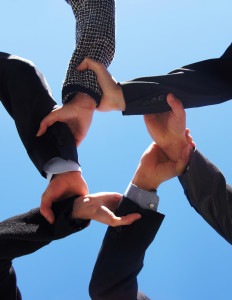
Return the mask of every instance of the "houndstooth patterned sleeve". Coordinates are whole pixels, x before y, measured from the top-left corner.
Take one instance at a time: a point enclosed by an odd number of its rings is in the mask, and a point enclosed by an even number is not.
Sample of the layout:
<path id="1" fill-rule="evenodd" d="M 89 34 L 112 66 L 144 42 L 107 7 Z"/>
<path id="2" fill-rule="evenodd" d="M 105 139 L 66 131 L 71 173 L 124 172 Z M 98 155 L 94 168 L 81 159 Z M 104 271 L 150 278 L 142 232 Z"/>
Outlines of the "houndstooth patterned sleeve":
<path id="1" fill-rule="evenodd" d="M 89 70 L 80 72 L 75 69 L 82 61 L 86 56 L 102 63 L 107 67 L 108 67 L 113 59 L 115 50 L 115 0 L 66 0 L 71 6 L 76 19 L 76 47 L 70 61 L 62 91 L 62 101 L 65 103 L 72 99 L 77 92 L 82 92 L 92 97 L 97 103 L 99 105 L 102 93 L 98 83 L 94 72 Z"/>

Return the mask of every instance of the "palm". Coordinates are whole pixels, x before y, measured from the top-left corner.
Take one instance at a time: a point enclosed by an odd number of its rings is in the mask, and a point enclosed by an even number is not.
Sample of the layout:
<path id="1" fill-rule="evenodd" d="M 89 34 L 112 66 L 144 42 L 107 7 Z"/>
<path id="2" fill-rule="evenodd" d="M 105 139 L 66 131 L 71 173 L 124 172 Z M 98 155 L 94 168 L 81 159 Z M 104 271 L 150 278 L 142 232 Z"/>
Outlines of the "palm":
<path id="1" fill-rule="evenodd" d="M 122 197 L 122 195 L 115 193 L 98 193 L 96 194 L 83 196 L 78 198 L 74 201 L 72 216 L 73 218 L 86 219 L 92 219 L 102 223 L 107 224 L 111 226 L 129 225 L 141 217 L 138 213 L 133 213 L 122 217 L 118 217 L 114 214 Z"/>
<path id="2" fill-rule="evenodd" d="M 172 95 L 168 95 L 168 100 L 171 107 L 172 111 L 168 112 L 150 115 L 145 115 L 144 118 L 148 131 L 154 141 L 162 148 L 169 158 L 175 161 L 180 157 L 180 151 L 182 148 L 180 147 L 186 144 L 185 130 L 186 126 L 186 119 L 185 112 L 182 105 L 180 101 L 175 99 L 175 101 L 171 103 L 169 100 Z M 176 148 L 175 145 L 180 145 Z"/>
<path id="3" fill-rule="evenodd" d="M 136 172 L 139 176 L 143 178 L 144 182 L 146 182 L 151 188 L 156 186 L 165 181 L 182 173 L 186 164 L 186 161 L 181 159 L 177 162 L 172 162 L 156 143 L 152 143 L 154 144 L 150 145 L 143 155 L 139 166 Z"/>

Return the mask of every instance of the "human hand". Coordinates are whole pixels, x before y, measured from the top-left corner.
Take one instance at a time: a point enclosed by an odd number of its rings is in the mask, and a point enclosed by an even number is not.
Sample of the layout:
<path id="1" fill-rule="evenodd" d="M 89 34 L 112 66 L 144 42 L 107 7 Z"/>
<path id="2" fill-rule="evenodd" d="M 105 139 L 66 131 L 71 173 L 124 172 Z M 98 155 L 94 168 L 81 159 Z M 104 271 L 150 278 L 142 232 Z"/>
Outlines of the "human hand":
<path id="1" fill-rule="evenodd" d="M 87 69 L 94 71 L 97 77 L 98 82 L 101 88 L 103 93 L 100 104 L 96 110 L 104 112 L 115 110 L 124 111 L 125 109 L 125 103 L 121 87 L 117 83 L 115 80 L 107 70 L 104 65 L 96 61 L 89 58 L 85 58 L 84 60 L 77 68 L 78 71 L 83 71 Z"/>
<path id="2" fill-rule="evenodd" d="M 53 124 L 58 121 L 66 123 L 71 131 L 75 139 L 76 145 L 78 147 L 87 134 L 89 128 L 91 124 L 94 111 L 96 106 L 96 102 L 92 98 L 87 95 L 82 93 L 78 93 L 73 99 L 66 104 L 54 110 L 43 119 L 40 124 L 40 127 L 37 133 L 37 136 L 41 136 L 46 132 L 47 128 Z"/>
<path id="3" fill-rule="evenodd" d="M 177 162 L 181 155 L 183 148 L 187 148 L 192 149 L 193 143 L 189 143 L 187 137 L 189 134 L 186 133 L 186 117 L 184 109 L 181 101 L 171 94 L 168 94 L 167 101 L 172 110 L 168 112 L 160 113 L 158 114 L 144 115 L 144 119 L 148 130 L 152 138 L 157 144 L 166 154 L 172 161 Z"/>
<path id="4" fill-rule="evenodd" d="M 179 158 L 176 162 L 174 162 L 168 158 L 164 151 L 156 144 L 152 143 L 146 150 L 143 154 L 140 161 L 139 165 L 136 171 L 132 181 L 135 185 L 145 190 L 150 191 L 157 189 L 160 184 L 165 181 L 169 179 L 182 174 L 188 163 L 191 153 L 190 147 L 185 147 L 183 148 Z M 189 136 L 189 141 L 191 138 Z"/>
<path id="5" fill-rule="evenodd" d="M 75 195 L 85 195 L 89 193 L 87 185 L 85 181 L 80 172 L 76 171 L 69 171 L 71 172 L 66 172 L 54 175 L 52 180 L 51 180 L 42 196 L 40 210 L 41 213 L 49 223 L 53 224 L 55 220 L 54 214 L 51 208 L 53 203 Z"/>
<path id="6" fill-rule="evenodd" d="M 114 212 L 115 212 L 122 197 L 122 195 L 115 193 L 95 193 L 97 194 L 88 195 L 76 198 L 74 202 L 73 207 L 72 218 L 85 219 L 92 219 L 97 221 L 114 227 L 119 226 L 132 224 L 135 221 L 141 218 L 141 215 L 137 213 L 133 213 L 125 216 L 119 217 L 115 216 Z"/>

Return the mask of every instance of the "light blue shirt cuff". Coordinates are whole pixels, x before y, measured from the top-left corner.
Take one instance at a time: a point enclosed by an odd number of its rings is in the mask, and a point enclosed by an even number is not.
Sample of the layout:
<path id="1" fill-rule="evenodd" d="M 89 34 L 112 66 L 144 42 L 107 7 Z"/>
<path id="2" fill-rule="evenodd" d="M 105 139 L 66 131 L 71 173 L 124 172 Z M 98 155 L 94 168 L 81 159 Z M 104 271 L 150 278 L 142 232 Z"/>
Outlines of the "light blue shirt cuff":
<path id="1" fill-rule="evenodd" d="M 54 157 L 56 158 L 53 158 L 46 163 L 43 169 L 45 171 L 47 175 L 47 179 L 50 181 L 53 175 L 71 171 L 77 171 L 81 172 L 81 168 L 79 164 L 74 161 L 70 160 L 66 160 L 59 157 Z"/>
<path id="2" fill-rule="evenodd" d="M 140 188 L 135 185 L 131 182 L 127 188 L 125 194 L 124 192 L 124 196 L 128 198 L 132 201 L 134 202 L 143 209 L 154 210 L 152 211 L 157 211 L 158 208 L 159 198 L 157 195 L 156 191 L 147 191 Z"/>

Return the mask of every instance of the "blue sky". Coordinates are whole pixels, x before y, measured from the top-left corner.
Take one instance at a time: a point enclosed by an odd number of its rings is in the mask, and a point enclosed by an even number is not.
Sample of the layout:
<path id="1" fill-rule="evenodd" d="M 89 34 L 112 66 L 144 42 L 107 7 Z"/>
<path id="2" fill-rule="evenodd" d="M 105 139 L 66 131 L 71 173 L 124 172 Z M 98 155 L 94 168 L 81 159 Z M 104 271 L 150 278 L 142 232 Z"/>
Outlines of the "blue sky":
<path id="1" fill-rule="evenodd" d="M 231 42 L 231 16 L 232 4 L 230 0 L 214 1 L 204 0 L 177 1 L 159 0 L 133 0 L 121 1 L 117 0 L 117 11 L 116 54 L 110 70 L 117 80 L 121 81 L 145 75 L 155 75 L 164 74 L 177 67 L 201 60 L 220 56 Z M 140 289 L 153 299 L 166 300 L 231 299 L 231 248 L 189 205 L 176 178 L 161 185 L 158 190 L 160 198 L 159 211 L 167 215 L 155 240 L 147 252 L 144 267 L 138 278 Z M 18 1 L 2 1 L 0 12 L 0 29 L 1 51 L 12 53 L 32 60 L 46 77 L 51 87 L 56 101 L 60 103 L 62 82 L 64 78 L 68 61 L 74 48 L 75 22 L 71 9 L 64 0 Z M 24 300 L 38 300 L 89 299 L 88 288 L 91 272 L 107 226 L 92 221 L 92 225 L 82 232 L 60 241 L 55 242 L 34 254 L 15 260 L 14 264 L 18 277 L 18 283 Z M 121 113 L 95 113 L 93 123 L 86 139 L 79 148 L 79 156 L 85 178 L 92 193 L 100 191 L 115 191 L 123 193 L 133 175 L 142 153 L 151 142 L 141 116 L 122 117 Z M 0 183 L 1 193 L 1 201 L 0 220 L 28 210 L 40 205 L 40 197 L 47 184 L 29 160 L 14 128 L 14 124 L 1 105 L 0 113 L 1 163 L 2 174 Z M 187 110 L 187 125 L 199 149 L 222 170 L 229 183 L 231 182 L 231 116 L 232 104 L 229 102 L 215 106 Z"/>

